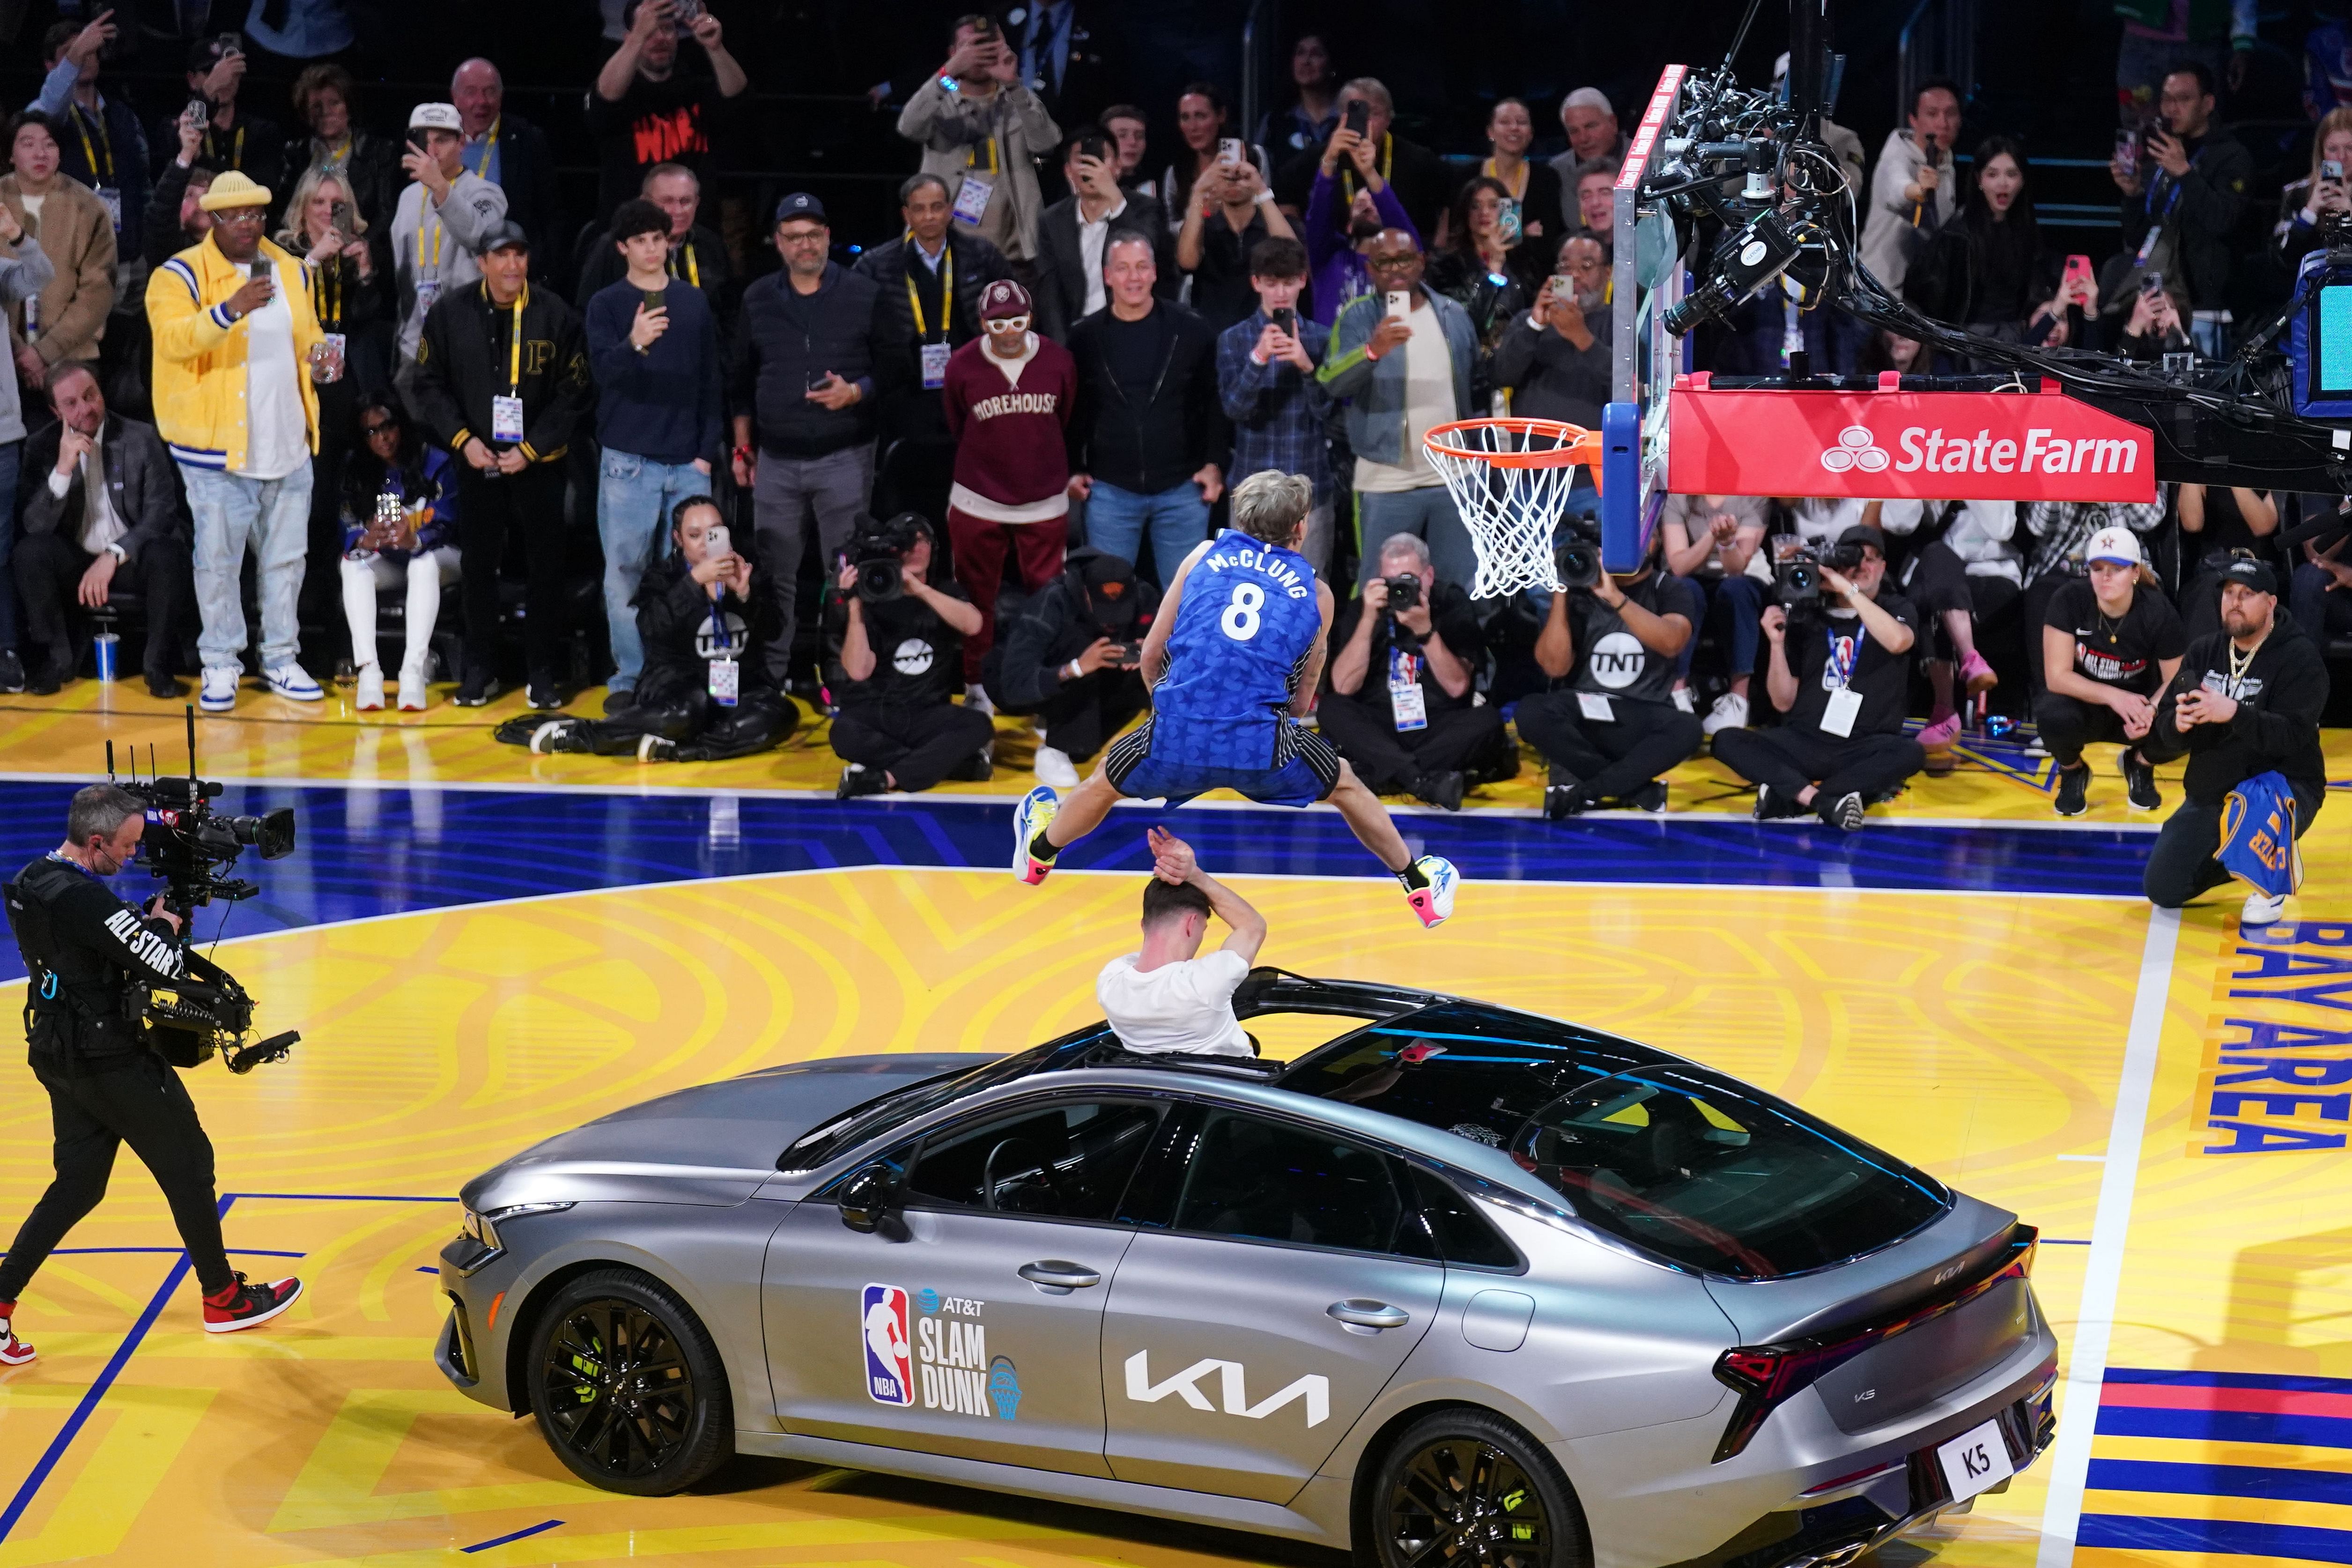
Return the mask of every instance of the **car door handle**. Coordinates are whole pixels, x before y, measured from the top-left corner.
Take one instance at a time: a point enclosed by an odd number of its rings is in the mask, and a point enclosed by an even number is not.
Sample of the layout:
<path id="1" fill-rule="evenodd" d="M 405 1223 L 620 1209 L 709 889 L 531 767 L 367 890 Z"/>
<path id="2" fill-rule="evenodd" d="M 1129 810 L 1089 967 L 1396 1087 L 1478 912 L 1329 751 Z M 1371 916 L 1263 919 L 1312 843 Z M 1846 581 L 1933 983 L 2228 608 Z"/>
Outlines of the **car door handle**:
<path id="1" fill-rule="evenodd" d="M 1356 1298 L 1335 1302 L 1327 1308 L 1327 1315 L 1353 1330 L 1375 1331 L 1404 1326 L 1410 1320 L 1410 1314 L 1402 1309 L 1373 1300 Z"/>
<path id="2" fill-rule="evenodd" d="M 1034 1285 L 1050 1291 L 1066 1292 L 1071 1289 L 1098 1285 L 1102 1278 L 1099 1272 L 1073 1262 L 1057 1259 L 1045 1259 L 1024 1265 L 1017 1271 L 1020 1277 Z"/>

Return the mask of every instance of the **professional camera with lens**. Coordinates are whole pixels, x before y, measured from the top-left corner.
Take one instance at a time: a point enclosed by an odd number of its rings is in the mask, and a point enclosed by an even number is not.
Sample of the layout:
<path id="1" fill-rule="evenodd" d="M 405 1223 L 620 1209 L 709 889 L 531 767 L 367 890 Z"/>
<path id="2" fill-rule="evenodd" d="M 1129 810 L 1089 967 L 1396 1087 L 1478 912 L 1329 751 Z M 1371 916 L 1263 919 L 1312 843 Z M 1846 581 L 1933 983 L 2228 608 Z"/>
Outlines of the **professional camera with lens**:
<path id="1" fill-rule="evenodd" d="M 1860 545 L 1834 544 L 1823 549 L 1804 545 L 1774 564 L 1774 589 L 1776 601 L 1789 610 L 1821 603 L 1823 568 L 1850 579 L 1862 564 L 1862 549 Z"/>
<path id="2" fill-rule="evenodd" d="M 902 560 L 926 530 L 925 520 L 914 512 L 901 512 L 886 521 L 862 518 L 850 542 L 848 555 L 856 575 L 855 593 L 859 600 L 869 605 L 893 601 L 903 595 Z"/>
<path id="3" fill-rule="evenodd" d="M 1417 608 L 1423 601 L 1423 581 L 1416 574 L 1403 574 L 1383 579 L 1387 591 L 1387 610 L 1391 616 Z"/>
<path id="4" fill-rule="evenodd" d="M 1570 524 L 1568 535 L 1555 550 L 1555 573 L 1562 587 L 1570 590 L 1589 590 L 1597 585 L 1602 574 L 1602 557 L 1597 525 L 1584 520 L 1578 520 Z"/>

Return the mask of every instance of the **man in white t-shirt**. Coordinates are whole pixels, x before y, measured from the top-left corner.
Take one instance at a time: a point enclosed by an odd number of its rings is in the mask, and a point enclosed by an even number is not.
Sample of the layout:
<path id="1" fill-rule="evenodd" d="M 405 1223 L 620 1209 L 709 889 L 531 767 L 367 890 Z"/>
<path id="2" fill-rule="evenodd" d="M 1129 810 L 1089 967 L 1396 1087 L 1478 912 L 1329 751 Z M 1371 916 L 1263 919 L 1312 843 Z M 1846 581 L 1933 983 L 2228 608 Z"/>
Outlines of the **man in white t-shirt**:
<path id="1" fill-rule="evenodd" d="M 1232 994 L 1245 978 L 1266 935 L 1266 921 L 1249 903 L 1198 868 L 1192 848 L 1162 828 L 1153 827 L 1148 837 L 1155 857 L 1154 873 L 1143 891 L 1141 951 L 1113 959 L 1097 977 L 1097 997 L 1120 1043 L 1131 1052 L 1251 1058 L 1255 1053 L 1233 1010 Z M 1212 913 L 1225 921 L 1232 932 L 1219 951 L 1198 957 Z"/>

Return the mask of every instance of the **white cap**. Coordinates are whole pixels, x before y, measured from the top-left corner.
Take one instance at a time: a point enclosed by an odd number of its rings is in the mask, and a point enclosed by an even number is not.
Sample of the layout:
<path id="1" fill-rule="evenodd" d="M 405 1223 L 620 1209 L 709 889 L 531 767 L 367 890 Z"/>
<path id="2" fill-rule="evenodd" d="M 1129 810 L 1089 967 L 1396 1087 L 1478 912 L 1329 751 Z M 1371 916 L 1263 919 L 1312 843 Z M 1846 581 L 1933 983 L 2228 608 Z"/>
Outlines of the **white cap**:
<path id="1" fill-rule="evenodd" d="M 2137 539 L 2126 527 L 2109 527 L 2100 531 L 2093 536 L 2085 551 L 2085 563 L 2104 561 L 2137 567 L 2143 563 L 2143 555 Z"/>
<path id="2" fill-rule="evenodd" d="M 417 104 L 412 110 L 408 122 L 409 131 L 436 129 L 463 135 L 462 121 L 455 105 L 444 102 Z"/>

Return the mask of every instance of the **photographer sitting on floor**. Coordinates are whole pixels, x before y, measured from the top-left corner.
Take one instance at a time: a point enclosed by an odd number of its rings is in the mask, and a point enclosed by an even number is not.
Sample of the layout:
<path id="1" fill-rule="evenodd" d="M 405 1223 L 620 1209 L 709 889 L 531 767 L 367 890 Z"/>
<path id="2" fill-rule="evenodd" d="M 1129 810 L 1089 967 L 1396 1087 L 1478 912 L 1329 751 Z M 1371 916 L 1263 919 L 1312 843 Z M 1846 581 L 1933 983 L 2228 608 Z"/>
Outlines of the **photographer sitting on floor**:
<path id="1" fill-rule="evenodd" d="M 1158 609 L 1159 590 L 1138 579 L 1129 562 L 1086 546 L 1069 552 L 1062 573 L 1037 593 L 1008 624 L 983 667 L 983 685 L 999 713 L 1034 715 L 1038 736 L 1034 770 L 1038 781 L 1058 790 L 1076 789 L 1081 781 L 1077 764 L 1087 762 L 1149 705 L 1149 694 L 1139 672 L 1139 647 Z"/>
<path id="2" fill-rule="evenodd" d="M 2086 812 L 2090 765 L 2081 758 L 2084 745 L 2095 740 L 2123 742 L 2121 764 L 2131 806 L 2152 811 L 2161 805 L 2153 766 L 2135 744 L 2147 736 L 2160 696 L 2179 669 L 2188 641 L 2181 621 L 2146 573 L 2138 541 L 2127 527 L 2108 527 L 2095 534 L 2087 546 L 2088 581 L 2070 576 L 2049 600 L 2043 624 L 2036 627 L 2048 686 L 2033 708 L 2038 733 L 2058 767 L 2055 808 L 2061 817 Z"/>
<path id="3" fill-rule="evenodd" d="M 634 755 L 641 761 L 713 761 L 752 754 L 777 746 L 798 728 L 800 710 L 790 697 L 775 689 L 763 661 L 747 656 L 759 647 L 775 611 L 768 596 L 751 594 L 751 564 L 732 550 L 731 532 L 718 504 L 706 495 L 683 498 L 671 510 L 671 551 L 644 572 L 633 602 L 643 661 L 633 703 L 600 721 L 517 718 L 499 727 L 496 738 L 540 752 Z"/>
<path id="4" fill-rule="evenodd" d="M 1360 597 L 1341 609 L 1333 629 L 1329 684 L 1317 710 L 1321 732 L 1374 795 L 1406 793 L 1447 810 L 1458 810 L 1466 784 L 1512 777 L 1517 757 L 1497 709 L 1472 702 L 1475 670 L 1485 651 L 1483 634 L 1464 589 L 1436 577 L 1427 542 L 1414 533 L 1391 534 L 1379 551 L 1377 574 L 1364 583 Z"/>
<path id="5" fill-rule="evenodd" d="M 1884 537 L 1876 528 L 1858 524 L 1843 531 L 1818 572 L 1818 597 L 1768 607 L 1760 622 L 1769 646 L 1767 688 L 1773 707 L 1786 717 L 1776 730 L 1721 730 L 1714 739 L 1714 756 L 1759 789 L 1753 816 L 1759 821 L 1812 814 L 1847 832 L 1860 828 L 1871 800 L 1890 794 L 1926 765 L 1923 748 L 1903 731 L 1911 652 L 1918 637 L 1916 611 L 1900 596 L 1881 593 L 1885 573 Z"/>
<path id="6" fill-rule="evenodd" d="M 984 783 L 990 776 L 992 726 L 986 712 L 950 700 L 961 682 L 961 639 L 979 630 L 982 615 L 957 584 L 929 581 L 937 544 L 929 523 L 910 511 L 881 523 L 862 520 L 826 607 L 832 650 L 825 676 L 840 709 L 830 728 L 830 743 L 845 764 L 835 795 L 843 799 L 896 790 L 920 793 L 949 778 Z"/>
<path id="7" fill-rule="evenodd" d="M 1251 905 L 1198 868 L 1192 847 L 1157 826 L 1147 836 L 1156 861 L 1142 898 L 1142 948 L 1107 963 L 1097 979 L 1097 998 L 1124 1049 L 1144 1055 L 1177 1054 L 1249 1058 L 1256 1054 L 1233 1007 L 1232 995 L 1245 979 L 1268 931 L 1265 920 Z M 1226 921 L 1232 931 L 1219 951 L 1198 957 L 1212 913 Z"/>
<path id="8" fill-rule="evenodd" d="M 1550 765 L 1543 808 L 1548 820 L 1560 820 L 1608 801 L 1662 813 L 1668 796 L 1662 774 L 1698 750 L 1702 721 L 1672 700 L 1678 658 L 1693 634 L 1682 584 L 1663 579 L 1653 560 L 1635 573 L 1615 576 L 1601 572 L 1597 542 L 1576 541 L 1561 550 L 1558 572 L 1569 589 L 1553 595 L 1533 651 L 1538 664 L 1555 687 L 1522 700 L 1515 710 L 1518 732 Z"/>

